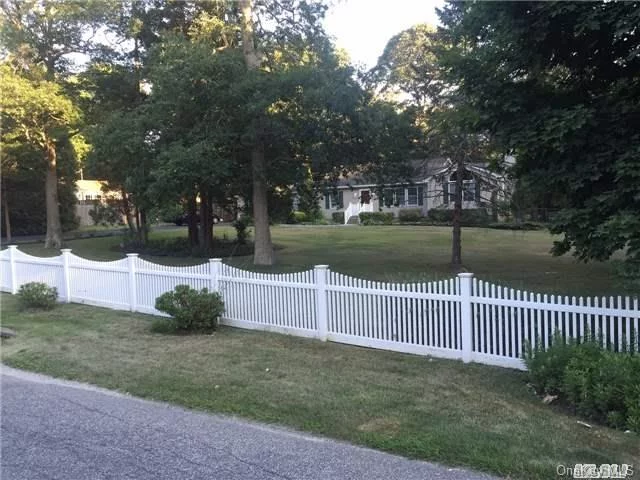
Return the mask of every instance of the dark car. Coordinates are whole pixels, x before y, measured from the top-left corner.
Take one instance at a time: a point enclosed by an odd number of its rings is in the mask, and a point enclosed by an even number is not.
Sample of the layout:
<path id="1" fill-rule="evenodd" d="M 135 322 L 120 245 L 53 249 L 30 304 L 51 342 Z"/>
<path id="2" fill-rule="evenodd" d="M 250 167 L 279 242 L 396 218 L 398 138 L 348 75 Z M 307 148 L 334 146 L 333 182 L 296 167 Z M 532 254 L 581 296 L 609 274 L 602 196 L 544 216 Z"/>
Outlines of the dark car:
<path id="1" fill-rule="evenodd" d="M 185 214 L 175 218 L 173 222 L 174 223 L 178 226 L 187 225 L 189 222 L 189 214 L 185 213 Z M 215 224 L 222 222 L 222 218 L 215 214 L 212 214 L 212 223 Z M 196 222 L 200 224 L 200 215 L 196 215 Z"/>

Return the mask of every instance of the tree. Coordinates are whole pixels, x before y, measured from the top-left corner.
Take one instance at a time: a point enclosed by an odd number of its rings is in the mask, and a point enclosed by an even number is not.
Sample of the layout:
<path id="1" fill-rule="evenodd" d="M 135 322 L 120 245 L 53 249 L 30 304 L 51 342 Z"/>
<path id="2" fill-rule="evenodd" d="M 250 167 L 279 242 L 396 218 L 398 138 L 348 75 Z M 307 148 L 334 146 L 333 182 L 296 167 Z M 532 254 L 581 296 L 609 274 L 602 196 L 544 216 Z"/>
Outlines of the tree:
<path id="1" fill-rule="evenodd" d="M 480 128 L 488 129 L 517 159 L 517 174 L 530 184 L 563 197 L 568 204 L 552 220 L 551 233 L 562 234 L 563 239 L 554 243 L 553 253 L 559 255 L 570 251 L 581 260 L 605 260 L 618 250 L 624 252 L 628 263 L 640 263 L 640 132 L 636 127 L 640 122 L 640 37 L 637 27 L 640 17 L 640 4 L 633 2 L 549 3 L 518 2 L 514 3 L 449 3 L 441 13 L 444 32 L 456 44 L 464 43 L 468 48 L 453 50 L 446 60 L 446 67 L 478 115 Z"/>
<path id="2" fill-rule="evenodd" d="M 426 109 L 440 98 L 444 87 L 442 75 L 438 68 L 436 48 L 439 41 L 435 28 L 426 24 L 419 24 L 397 34 L 389 40 L 375 67 L 367 74 L 367 80 L 376 84 L 382 94 L 390 93 L 397 97 L 408 97 L 407 106 L 416 106 L 422 110 Z"/>
<path id="3" fill-rule="evenodd" d="M 47 152 L 45 191 L 47 219 L 46 248 L 59 248 L 62 242 L 60 212 L 58 201 L 58 164 L 59 154 L 56 150 L 58 144 L 52 131 L 56 113 L 62 113 L 61 119 L 69 117 L 76 121 L 77 114 L 69 103 L 65 102 L 54 84 L 57 73 L 66 71 L 70 64 L 69 53 L 87 53 L 91 44 L 89 40 L 102 19 L 106 4 L 102 2 L 50 2 L 34 0 L 3 0 L 1 6 L 3 15 L 0 27 L 0 40 L 11 53 L 13 65 L 20 71 L 33 73 L 41 68 L 48 83 L 39 81 L 30 88 L 27 81 L 21 82 L 14 76 L 12 80 L 16 88 L 24 95 L 23 100 L 37 103 L 37 99 L 29 95 L 42 92 L 44 105 L 41 110 L 47 118 L 37 119 L 31 114 L 30 126 L 38 125 L 41 135 L 37 140 L 23 128 L 24 141 L 34 141 Z M 13 115 L 20 115 L 18 105 L 13 103 Z M 58 123 L 54 129 L 59 129 L 64 126 Z"/>
<path id="4" fill-rule="evenodd" d="M 2 122 L 3 126 L 2 139 L 3 149 L 18 149 L 23 145 L 31 145 L 38 149 L 46 166 L 46 220 L 47 230 L 45 248 L 60 248 L 62 241 L 62 229 L 59 210 L 58 185 L 57 169 L 59 148 L 64 143 L 69 144 L 70 129 L 77 123 L 80 117 L 78 111 L 73 104 L 63 93 L 58 85 L 46 80 L 30 80 L 17 74 L 12 67 L 6 64 L 0 67 L 3 89 Z"/>
<path id="5" fill-rule="evenodd" d="M 447 75 L 443 62 L 452 47 L 451 40 L 427 25 L 419 24 L 404 31 L 393 37 L 388 43 L 376 66 L 367 75 L 368 81 L 374 82 L 380 93 L 391 92 L 405 97 L 403 105 L 407 113 L 414 116 L 416 125 L 423 131 L 421 149 L 423 154 L 429 156 L 447 156 L 455 166 L 456 185 L 453 195 L 454 202 L 453 215 L 451 267 L 456 272 L 462 268 L 462 245 L 461 218 L 463 195 L 463 180 L 467 174 L 466 164 L 485 162 L 490 152 L 490 141 L 486 134 L 478 133 L 475 112 L 467 106 L 466 99 Z"/>
<path id="6" fill-rule="evenodd" d="M 255 127 L 255 142 L 251 152 L 251 167 L 253 183 L 252 187 L 253 195 L 252 201 L 255 230 L 254 255 L 254 265 L 272 265 L 275 261 L 274 252 L 270 232 L 267 200 L 268 196 L 266 172 L 267 168 L 265 158 L 263 132 L 260 118 L 258 118 Z M 242 44 L 244 57 L 247 68 L 250 72 L 259 70 L 261 62 L 255 46 L 256 38 L 254 33 L 252 0 L 240 0 Z"/>

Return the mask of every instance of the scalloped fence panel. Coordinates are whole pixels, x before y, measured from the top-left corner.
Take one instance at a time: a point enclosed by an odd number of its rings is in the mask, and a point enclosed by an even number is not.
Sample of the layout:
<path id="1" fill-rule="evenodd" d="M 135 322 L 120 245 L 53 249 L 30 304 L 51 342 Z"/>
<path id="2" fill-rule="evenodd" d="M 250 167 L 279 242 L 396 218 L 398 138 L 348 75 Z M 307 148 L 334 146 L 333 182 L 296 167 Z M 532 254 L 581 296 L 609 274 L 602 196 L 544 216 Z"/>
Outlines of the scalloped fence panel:
<path id="1" fill-rule="evenodd" d="M 153 308 L 157 297 L 181 284 L 220 292 L 225 303 L 225 314 L 222 323 L 234 327 L 275 332 L 378 349 L 460 360 L 510 368 L 526 369 L 522 360 L 526 345 L 547 347 L 559 339 L 580 341 L 591 336 L 611 351 L 637 353 L 640 349 L 640 310 L 637 297 L 572 297 L 542 294 L 512 289 L 477 279 L 470 273 L 463 273 L 454 278 L 437 282 L 399 283 L 377 282 L 332 272 L 326 264 L 301 272 L 276 274 L 247 271 L 224 264 L 217 258 L 196 266 L 165 266 L 146 261 L 131 253 L 124 259 L 106 262 L 83 259 L 65 249 L 56 257 L 34 257 L 10 246 L 0 252 L 0 290 L 15 294 L 21 285 L 36 281 L 57 287 L 61 302 L 72 302 L 157 315 L 164 315 Z"/>

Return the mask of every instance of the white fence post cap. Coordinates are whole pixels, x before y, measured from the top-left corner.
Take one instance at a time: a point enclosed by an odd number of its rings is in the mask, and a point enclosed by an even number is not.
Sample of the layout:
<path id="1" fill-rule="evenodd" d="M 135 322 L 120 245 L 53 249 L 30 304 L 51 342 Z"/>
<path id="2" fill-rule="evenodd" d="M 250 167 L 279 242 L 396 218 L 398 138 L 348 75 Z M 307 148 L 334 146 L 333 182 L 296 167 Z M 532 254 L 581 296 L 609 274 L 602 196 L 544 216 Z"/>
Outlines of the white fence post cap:
<path id="1" fill-rule="evenodd" d="M 221 263 L 222 261 L 222 259 L 220 258 L 210 258 L 209 261 L 211 263 Z"/>
<path id="2" fill-rule="evenodd" d="M 16 244 L 12 245 L 8 245 L 8 248 L 11 249 L 17 249 L 18 247 L 18 245 L 14 245 Z"/>
<path id="3" fill-rule="evenodd" d="M 457 276 L 460 278 L 472 278 L 474 275 L 474 273 L 466 272 L 462 272 L 464 273 L 459 273 Z"/>
<path id="4" fill-rule="evenodd" d="M 137 253 L 127 253 L 126 256 L 129 257 L 137 257 L 140 255 Z"/>
<path id="5" fill-rule="evenodd" d="M 59 250 L 63 253 L 69 253 L 73 250 L 69 248 L 66 248 Z"/>
<path id="6" fill-rule="evenodd" d="M 328 269 L 329 267 L 329 265 L 315 265 L 314 268 L 317 269 Z"/>

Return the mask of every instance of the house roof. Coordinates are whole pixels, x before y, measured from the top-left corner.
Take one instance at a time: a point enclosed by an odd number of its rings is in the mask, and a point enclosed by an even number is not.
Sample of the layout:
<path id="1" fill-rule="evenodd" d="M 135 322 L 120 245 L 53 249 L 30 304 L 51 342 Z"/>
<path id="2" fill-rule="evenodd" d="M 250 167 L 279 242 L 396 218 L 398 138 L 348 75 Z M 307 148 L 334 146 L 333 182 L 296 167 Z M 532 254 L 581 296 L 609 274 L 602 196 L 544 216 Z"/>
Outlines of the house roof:
<path id="1" fill-rule="evenodd" d="M 444 173 L 453 169 L 453 164 L 450 159 L 443 157 L 434 157 L 427 159 L 419 159 L 410 161 L 409 166 L 410 170 L 409 175 L 402 178 L 397 178 L 387 183 L 390 185 L 410 182 L 415 183 L 425 183 L 430 177 Z M 346 188 L 364 186 L 375 186 L 380 184 L 377 178 L 373 175 L 369 175 L 356 172 L 350 175 L 340 177 L 336 183 L 336 186 Z M 487 168 L 489 163 L 476 163 L 468 165 L 469 169 L 477 173 L 490 174 Z"/>

